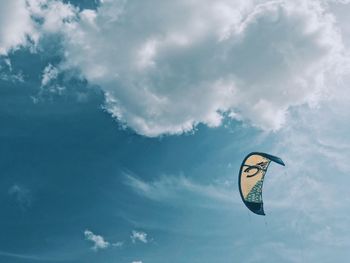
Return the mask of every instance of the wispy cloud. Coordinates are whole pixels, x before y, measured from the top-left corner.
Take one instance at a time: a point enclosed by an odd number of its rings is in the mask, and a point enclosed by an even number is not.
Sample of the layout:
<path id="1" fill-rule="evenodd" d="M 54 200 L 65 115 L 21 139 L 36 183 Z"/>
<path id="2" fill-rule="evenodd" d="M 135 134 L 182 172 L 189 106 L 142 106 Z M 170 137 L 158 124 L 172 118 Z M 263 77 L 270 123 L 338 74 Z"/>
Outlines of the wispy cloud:
<path id="1" fill-rule="evenodd" d="M 3 57 L 0 56 L 0 80 L 8 81 L 13 83 L 24 82 L 24 78 L 23 74 L 21 70 L 15 70 L 12 68 L 12 64 L 9 58 Z"/>
<path id="2" fill-rule="evenodd" d="M 41 85 L 42 87 L 48 85 L 51 81 L 55 80 L 58 76 L 59 72 L 57 68 L 50 64 L 48 64 L 44 69 L 42 75 Z"/>
<path id="3" fill-rule="evenodd" d="M 229 204 L 239 203 L 238 194 L 231 187 L 230 185 L 224 184 L 203 184 L 197 183 L 190 179 L 183 176 L 163 176 L 156 180 L 148 182 L 129 174 L 125 174 L 125 183 L 133 189 L 137 194 L 156 201 L 163 202 L 180 200 L 189 196 L 190 195 L 209 199 L 218 202 Z"/>
<path id="4" fill-rule="evenodd" d="M 120 241 L 118 242 L 117 242 L 110 244 L 114 247 L 118 247 L 119 248 L 123 246 L 124 244 L 125 243 Z"/>
<path id="5" fill-rule="evenodd" d="M 335 98 L 324 104 L 322 108 L 312 111 L 305 108 L 294 112 L 294 116 L 290 117 L 291 125 L 282 131 L 278 136 L 278 142 L 275 150 L 285 159 L 287 166 L 280 173 L 276 172 L 278 176 L 269 176 L 270 191 L 266 192 L 266 197 L 271 200 L 270 204 L 282 208 L 303 211 L 306 215 L 318 218 L 324 218 L 325 211 L 341 211 L 345 209 L 344 202 L 339 202 L 339 192 L 343 192 L 341 199 L 347 202 L 350 201 L 350 196 L 347 192 L 344 183 L 345 176 L 350 172 L 350 167 L 348 159 L 350 152 L 350 137 L 346 135 L 350 127 L 344 120 L 350 117 L 347 107 L 339 101 L 344 99 Z M 344 95 L 342 97 L 349 97 Z"/>
<path id="6" fill-rule="evenodd" d="M 22 209 L 26 209 L 31 206 L 32 200 L 32 196 L 30 190 L 25 187 L 17 184 L 13 184 L 8 191 L 9 195 L 13 197 L 17 202 L 21 208 Z"/>
<path id="7" fill-rule="evenodd" d="M 110 243 L 106 241 L 105 240 L 102 236 L 94 234 L 93 232 L 89 230 L 85 230 L 84 233 L 85 239 L 89 241 L 93 242 L 93 246 L 90 248 L 96 251 L 100 250 L 101 249 L 105 249 L 109 247 L 110 245 Z"/>
<path id="8" fill-rule="evenodd" d="M 42 73 L 41 80 L 41 84 L 39 92 L 34 96 L 32 96 L 33 102 L 36 103 L 47 98 L 48 98 L 52 99 L 54 95 L 55 96 L 60 96 L 64 94 L 66 90 L 66 86 L 59 84 L 61 83 L 57 80 L 60 74 L 60 69 L 56 67 L 49 63 L 43 70 Z"/>
<path id="9" fill-rule="evenodd" d="M 247 255 L 246 262 L 249 263 L 255 263 L 272 261 L 273 262 L 281 262 L 296 263 L 311 262 L 306 260 L 303 253 L 300 248 L 290 247 L 289 245 L 282 242 L 266 242 L 259 245 Z"/>
<path id="10" fill-rule="evenodd" d="M 350 237 L 346 234 L 345 233 L 349 231 L 347 229 L 341 230 L 337 229 L 337 232 L 333 227 L 329 225 L 319 229 L 313 233 L 309 237 L 312 242 L 316 242 L 318 244 L 326 245 L 330 247 L 347 247 L 350 242 Z"/>
<path id="11" fill-rule="evenodd" d="M 139 241 L 143 243 L 148 243 L 147 235 L 148 237 L 147 233 L 140 231 L 133 230 L 131 235 L 130 237 L 133 243 L 137 243 L 135 242 Z"/>
<path id="12" fill-rule="evenodd" d="M 63 259 L 51 258 L 43 257 L 35 255 L 31 255 L 25 254 L 14 253 L 2 251 L 0 251 L 0 258 L 3 257 L 14 258 L 22 260 L 34 261 L 45 262 L 59 262 L 66 261 Z"/>

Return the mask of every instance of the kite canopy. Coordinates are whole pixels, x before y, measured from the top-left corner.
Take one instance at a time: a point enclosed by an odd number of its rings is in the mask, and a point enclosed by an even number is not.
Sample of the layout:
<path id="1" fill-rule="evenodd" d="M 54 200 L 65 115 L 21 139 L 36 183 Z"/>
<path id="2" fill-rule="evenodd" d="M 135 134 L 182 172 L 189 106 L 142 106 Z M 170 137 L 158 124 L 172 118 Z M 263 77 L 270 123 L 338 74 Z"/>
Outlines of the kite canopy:
<path id="1" fill-rule="evenodd" d="M 285 166 L 284 162 L 278 157 L 270 155 L 265 153 L 254 152 L 247 155 L 243 161 L 240 168 L 239 177 L 239 187 L 240 193 L 242 200 L 249 210 L 256 214 L 261 215 L 265 215 L 263 207 L 262 192 L 263 181 L 269 165 L 271 161 L 275 162 L 281 165 Z"/>

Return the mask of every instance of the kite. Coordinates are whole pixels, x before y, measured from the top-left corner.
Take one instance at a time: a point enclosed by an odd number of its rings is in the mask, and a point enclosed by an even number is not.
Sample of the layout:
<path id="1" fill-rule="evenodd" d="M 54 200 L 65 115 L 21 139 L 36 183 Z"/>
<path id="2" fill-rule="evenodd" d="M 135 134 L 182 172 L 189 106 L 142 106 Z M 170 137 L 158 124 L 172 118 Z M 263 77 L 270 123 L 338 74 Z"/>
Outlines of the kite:
<path id="1" fill-rule="evenodd" d="M 249 210 L 256 214 L 261 215 L 265 215 L 263 207 L 262 192 L 262 188 L 265 174 L 271 161 L 279 164 L 285 166 L 284 162 L 278 157 L 267 154 L 266 153 L 252 152 L 245 157 L 240 168 L 239 177 L 239 187 L 240 193 L 242 200 Z"/>

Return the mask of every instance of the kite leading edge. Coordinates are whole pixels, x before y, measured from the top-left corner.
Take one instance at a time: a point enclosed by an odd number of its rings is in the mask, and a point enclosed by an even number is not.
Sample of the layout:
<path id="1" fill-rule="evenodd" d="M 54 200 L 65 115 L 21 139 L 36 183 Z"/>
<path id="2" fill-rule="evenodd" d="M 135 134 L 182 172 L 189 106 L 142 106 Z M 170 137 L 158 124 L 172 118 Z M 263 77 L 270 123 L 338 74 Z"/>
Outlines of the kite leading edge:
<path id="1" fill-rule="evenodd" d="M 265 215 L 263 207 L 262 192 L 263 181 L 269 165 L 271 161 L 279 164 L 285 166 L 284 162 L 278 157 L 264 153 L 256 152 L 252 152 L 245 157 L 240 168 L 239 177 L 239 187 L 240 193 L 242 200 L 249 210 L 256 214 L 261 215 Z"/>

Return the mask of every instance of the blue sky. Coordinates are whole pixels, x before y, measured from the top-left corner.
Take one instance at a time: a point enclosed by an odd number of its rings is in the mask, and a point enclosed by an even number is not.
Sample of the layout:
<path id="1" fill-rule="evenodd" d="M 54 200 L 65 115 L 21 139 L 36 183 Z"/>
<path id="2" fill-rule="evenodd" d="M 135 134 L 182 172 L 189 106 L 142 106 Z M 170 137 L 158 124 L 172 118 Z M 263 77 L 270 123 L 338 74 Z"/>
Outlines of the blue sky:
<path id="1" fill-rule="evenodd" d="M 0 182 L 0 262 L 43 262 L 142 263 L 315 262 L 346 261 L 349 256 L 350 216 L 349 212 L 350 196 L 348 189 L 350 168 L 348 157 L 350 153 L 349 62 L 349 23 L 347 15 L 350 7 L 348 1 L 306 0 L 302 1 L 220 0 L 136 1 L 106 0 L 102 1 L 6 0 L 0 3 L 0 165 L 1 169 Z M 261 151 L 282 157 L 287 167 L 271 165 L 265 180 L 263 195 L 266 217 L 251 214 L 240 200 L 237 182 L 239 167 L 244 156 L 253 151 Z"/>

